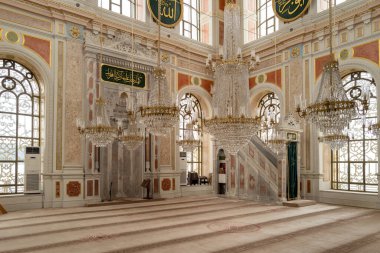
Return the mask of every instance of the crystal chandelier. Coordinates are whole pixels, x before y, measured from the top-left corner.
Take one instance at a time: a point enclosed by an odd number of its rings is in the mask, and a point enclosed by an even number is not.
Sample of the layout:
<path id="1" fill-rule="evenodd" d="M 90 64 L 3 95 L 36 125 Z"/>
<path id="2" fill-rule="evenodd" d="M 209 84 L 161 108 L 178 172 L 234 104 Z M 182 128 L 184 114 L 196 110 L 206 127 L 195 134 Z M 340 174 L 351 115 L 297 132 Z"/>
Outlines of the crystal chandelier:
<path id="1" fill-rule="evenodd" d="M 142 132 L 138 122 L 135 107 L 134 108 L 136 98 L 133 95 L 131 105 L 128 111 L 127 110 L 127 115 L 128 123 L 127 128 L 119 132 L 122 132 L 121 136 L 119 137 L 119 141 L 121 141 L 127 149 L 131 151 L 137 149 L 144 141 L 143 133 Z M 121 129 L 121 125 L 119 128 Z"/>
<path id="2" fill-rule="evenodd" d="M 333 35 L 332 28 L 332 1 L 330 0 L 329 3 L 329 25 L 330 33 L 329 44 L 331 60 L 324 66 L 321 82 L 317 97 L 314 103 L 306 106 L 306 100 L 303 100 L 301 96 L 296 101 L 296 110 L 299 116 L 315 124 L 323 134 L 322 140 L 327 142 L 332 146 L 339 146 L 343 139 L 344 139 L 342 133 L 349 123 L 357 114 L 356 105 L 355 101 L 349 100 L 344 89 L 340 75 L 338 63 L 334 58 L 332 50 L 332 39 Z M 368 103 L 366 94 L 363 94 L 363 99 L 361 100 L 363 108 L 363 114 L 365 114 L 368 109 Z M 337 143 L 333 144 L 335 140 Z"/>
<path id="3" fill-rule="evenodd" d="M 258 129 L 260 124 L 260 119 L 257 117 L 249 117 L 250 112 L 248 104 L 249 98 L 248 75 L 250 70 L 258 63 L 259 59 L 252 51 L 250 61 L 243 61 L 240 47 L 240 7 L 228 0 L 224 12 L 224 46 L 220 51 L 219 59 L 213 61 L 210 54 L 206 62 L 206 67 L 215 72 L 215 86 L 212 91 L 213 99 L 214 116 L 210 119 L 204 121 L 205 130 L 216 138 L 224 149 L 231 154 L 235 154 L 248 142 Z"/>
<path id="4" fill-rule="evenodd" d="M 194 123 L 192 122 L 187 124 L 186 123 L 186 128 L 184 131 L 184 136 L 179 140 L 177 142 L 178 145 L 181 146 L 184 152 L 191 152 L 198 146 L 200 141 L 194 138 L 194 133 L 193 135 L 194 127 Z"/>
<path id="5" fill-rule="evenodd" d="M 154 70 L 154 79 L 152 83 L 154 83 L 149 95 L 148 105 L 140 108 L 141 121 L 149 132 L 154 135 L 159 136 L 165 136 L 178 124 L 179 116 L 179 110 L 177 106 L 172 103 L 170 94 L 169 93 L 169 87 L 167 83 L 166 74 L 165 68 L 161 66 L 160 38 L 160 22 L 158 22 L 158 53 L 157 66 Z M 161 10 L 161 0 L 158 0 L 158 9 Z M 161 16 L 159 14 L 159 19 Z"/>
<path id="6" fill-rule="evenodd" d="M 83 119 L 77 119 L 77 127 L 80 134 L 84 136 L 90 141 L 97 147 L 106 147 L 114 141 L 117 136 L 117 128 L 111 126 L 107 115 L 105 109 L 105 102 L 102 98 L 98 98 L 96 102 L 96 116 L 94 120 L 87 125 Z"/>
<path id="7" fill-rule="evenodd" d="M 319 138 L 319 141 L 328 144 L 332 150 L 337 150 L 341 148 L 345 145 L 346 145 L 349 140 L 349 136 L 344 134 L 334 134 L 332 135 L 324 136 Z"/>

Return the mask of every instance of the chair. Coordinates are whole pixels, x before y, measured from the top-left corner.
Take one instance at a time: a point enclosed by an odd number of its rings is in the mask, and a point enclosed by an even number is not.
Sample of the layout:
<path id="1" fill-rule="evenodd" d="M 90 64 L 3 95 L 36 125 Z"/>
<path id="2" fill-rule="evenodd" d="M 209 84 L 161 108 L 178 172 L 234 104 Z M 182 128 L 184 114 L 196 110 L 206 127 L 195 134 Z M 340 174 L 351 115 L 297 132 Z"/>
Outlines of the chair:
<path id="1" fill-rule="evenodd" d="M 189 172 L 188 175 L 188 181 L 190 185 L 197 184 L 199 183 L 199 179 L 198 174 L 197 172 Z"/>

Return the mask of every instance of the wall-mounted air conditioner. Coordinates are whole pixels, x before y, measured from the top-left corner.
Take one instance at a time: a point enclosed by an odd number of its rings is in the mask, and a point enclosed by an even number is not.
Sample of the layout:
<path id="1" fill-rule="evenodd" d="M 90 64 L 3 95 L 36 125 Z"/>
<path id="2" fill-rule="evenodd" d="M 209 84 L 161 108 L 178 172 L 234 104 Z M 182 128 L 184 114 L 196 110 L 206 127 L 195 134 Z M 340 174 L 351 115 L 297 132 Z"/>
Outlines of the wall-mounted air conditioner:
<path id="1" fill-rule="evenodd" d="M 24 185 L 24 193 L 38 193 L 40 192 L 41 170 L 41 160 L 40 147 L 26 147 L 25 158 L 25 164 Z"/>

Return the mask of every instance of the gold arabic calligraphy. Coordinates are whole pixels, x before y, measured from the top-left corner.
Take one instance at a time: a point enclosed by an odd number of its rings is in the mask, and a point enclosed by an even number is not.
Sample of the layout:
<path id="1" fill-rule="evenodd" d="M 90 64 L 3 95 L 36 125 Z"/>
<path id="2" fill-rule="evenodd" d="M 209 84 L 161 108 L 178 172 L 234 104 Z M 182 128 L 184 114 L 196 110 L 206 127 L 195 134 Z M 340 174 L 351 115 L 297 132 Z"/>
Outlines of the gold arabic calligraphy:
<path id="1" fill-rule="evenodd" d="M 176 6 L 179 1 L 180 0 L 162 0 L 161 5 L 161 9 L 160 16 L 162 16 L 169 19 L 175 20 L 177 15 L 177 6 Z M 157 2 L 159 1 L 157 0 L 156 0 Z"/>
<path id="2" fill-rule="evenodd" d="M 278 11 L 280 14 L 284 14 L 293 15 L 298 9 L 303 7 L 305 4 L 305 0 L 276 0 L 276 1 L 278 7 Z"/>
<path id="3" fill-rule="evenodd" d="M 142 77 L 139 75 L 133 76 L 133 79 L 132 76 L 132 72 L 128 72 L 123 70 L 119 70 L 115 69 L 107 68 L 105 72 L 105 75 L 108 80 L 110 80 L 118 82 L 120 81 L 126 84 L 132 84 L 132 86 L 139 86 L 142 82 Z"/>

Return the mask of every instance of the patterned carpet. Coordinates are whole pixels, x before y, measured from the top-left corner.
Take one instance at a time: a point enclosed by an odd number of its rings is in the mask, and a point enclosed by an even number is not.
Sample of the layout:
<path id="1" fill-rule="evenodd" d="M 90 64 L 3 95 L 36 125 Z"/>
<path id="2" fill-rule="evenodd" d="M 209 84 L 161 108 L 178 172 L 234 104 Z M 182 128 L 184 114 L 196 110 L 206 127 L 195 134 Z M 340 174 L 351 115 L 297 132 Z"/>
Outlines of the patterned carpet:
<path id="1" fill-rule="evenodd" d="M 228 253 L 247 252 L 262 253 L 266 252 L 285 253 L 380 253 L 380 211 L 369 209 L 321 204 L 297 208 L 261 204 L 249 201 L 226 199 L 209 196 L 202 197 L 186 197 L 153 202 L 145 202 L 106 206 L 54 209 L 44 209 L 14 212 L 0 216 L 0 252 L 44 252 L 48 253 L 87 252 L 149 252 L 160 253 L 175 252 L 188 253 L 209 252 Z"/>

